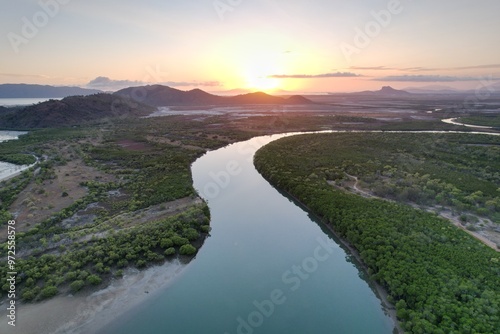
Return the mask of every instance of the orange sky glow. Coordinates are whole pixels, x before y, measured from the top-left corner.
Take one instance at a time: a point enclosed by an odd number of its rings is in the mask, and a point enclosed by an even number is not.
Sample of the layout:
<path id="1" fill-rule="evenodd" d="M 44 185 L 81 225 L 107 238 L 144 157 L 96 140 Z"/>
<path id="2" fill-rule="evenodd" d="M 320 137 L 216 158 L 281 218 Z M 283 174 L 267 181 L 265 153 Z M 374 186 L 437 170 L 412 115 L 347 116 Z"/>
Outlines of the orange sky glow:
<path id="1" fill-rule="evenodd" d="M 74 85 L 105 90 L 116 90 L 127 86 L 147 84 L 163 84 L 184 90 L 198 88 L 209 91 L 240 89 L 271 91 L 276 90 L 322 93 L 374 89 L 387 85 L 397 88 L 434 86 L 469 89 L 500 80 L 500 24 L 496 15 L 500 10 L 500 2 L 451 0 L 437 2 L 404 0 L 360 1 L 321 0 L 313 2 L 276 0 L 244 1 L 217 0 L 189 2 L 150 0 L 142 2 L 127 0 L 89 1 L 47 0 L 43 2 L 24 0 L 10 3 L 0 14 L 0 34 L 3 38 L 0 50 L 0 83 L 31 83 L 57 85 Z"/>

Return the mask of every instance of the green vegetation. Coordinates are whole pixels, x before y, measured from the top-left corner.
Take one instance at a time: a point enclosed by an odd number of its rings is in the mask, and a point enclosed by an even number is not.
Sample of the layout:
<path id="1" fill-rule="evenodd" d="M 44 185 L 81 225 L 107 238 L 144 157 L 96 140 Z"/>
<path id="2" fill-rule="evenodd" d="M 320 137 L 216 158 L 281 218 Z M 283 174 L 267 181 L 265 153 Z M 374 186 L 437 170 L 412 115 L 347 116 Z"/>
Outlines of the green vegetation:
<path id="1" fill-rule="evenodd" d="M 407 333 L 496 333 L 500 327 L 500 255 L 471 236 L 435 215 L 405 205 L 378 199 L 367 199 L 332 186 L 328 181 L 347 179 L 346 173 L 360 177 L 367 184 L 385 191 L 384 195 L 397 199 L 433 204 L 432 197 L 440 203 L 453 205 L 457 210 L 469 210 L 498 219 L 498 206 L 486 203 L 498 199 L 500 155 L 497 146 L 500 139 L 488 136 L 409 134 L 335 134 L 296 136 L 273 142 L 257 152 L 255 164 L 259 171 L 276 186 L 290 193 L 306 205 L 339 235 L 353 245 L 368 268 L 368 273 L 388 291 L 390 300 L 395 304 L 398 317 Z"/>
<path id="2" fill-rule="evenodd" d="M 358 177 L 362 186 L 378 196 L 402 202 L 411 202 L 419 205 L 447 207 L 459 213 L 472 213 L 500 223 L 500 137 L 490 136 L 447 134 L 388 134 L 367 133 L 363 134 L 338 134 L 323 147 L 321 142 L 304 140 L 297 149 L 309 151 L 321 149 L 325 156 L 315 158 L 314 163 L 320 166 L 313 169 L 311 176 L 337 182 L 340 186 L 350 179 L 347 175 L 354 175 Z"/>
<path id="3" fill-rule="evenodd" d="M 129 198 L 112 204 L 118 207 L 126 207 L 132 211 L 152 205 L 192 195 L 194 194 L 190 171 L 190 163 L 200 155 L 200 151 L 195 151 L 174 147 L 162 146 L 154 144 L 145 144 L 144 149 L 136 151 L 126 150 L 112 142 L 98 147 L 89 147 L 84 150 L 87 154 L 86 161 L 88 165 L 98 167 L 104 171 L 115 175 L 126 182 L 122 190 L 130 194 Z"/>
<path id="4" fill-rule="evenodd" d="M 0 161 L 6 162 L 19 165 L 30 165 L 36 162 L 36 158 L 34 156 L 25 154 L 5 154 L 0 156 Z"/>
<path id="5" fill-rule="evenodd" d="M 130 121 L 124 120 L 92 126 L 33 131 L 17 140 L 0 144 L 0 159 L 18 152 L 36 155 L 40 160 L 36 166 L 14 178 L 1 182 L 0 195 L 0 216 L 3 225 L 13 217 L 13 204 L 20 198 L 16 205 L 35 213 L 17 221 L 16 230 L 16 263 L 18 295 L 25 301 L 37 301 L 70 291 L 75 293 L 89 287 L 107 284 L 112 277 L 121 277 L 125 267 L 143 268 L 174 256 L 193 257 L 209 232 L 209 211 L 207 206 L 197 198 L 193 188 L 190 167 L 191 163 L 208 149 L 224 146 L 231 140 L 229 136 L 234 135 L 238 138 L 249 137 L 233 130 L 220 130 L 218 139 L 209 132 L 202 133 L 199 128 L 207 125 L 198 121 L 190 125 L 187 120 L 169 117 L 155 120 L 146 119 Z M 37 217 L 52 184 L 59 184 L 53 192 L 56 202 L 64 200 L 71 204 L 42 218 Z M 75 182 L 76 188 L 65 189 L 65 179 L 77 178 L 80 170 L 95 176 Z M 5 276 L 8 271 L 6 257 L 0 261 L 0 276 Z M 185 204 L 171 212 L 166 209 L 178 200 Z M 0 297 L 5 298 L 8 288 L 4 281 L 0 286 Z M 2 242 L 0 248 L 5 255 L 8 242 Z M 84 193 L 77 198 L 73 198 L 75 193 Z M 34 223 L 26 224 L 26 218 Z M 31 200 L 35 194 L 40 198 Z M 34 193 L 29 189 L 38 189 Z"/>
<path id="6" fill-rule="evenodd" d="M 197 249 L 191 245 L 189 244 L 184 244 L 186 245 L 182 245 L 179 250 L 179 253 L 183 255 L 192 255 L 196 253 L 197 251 Z"/>
<path id="7" fill-rule="evenodd" d="M 43 125 L 37 117 L 22 110 L 22 119 L 12 118 L 10 123 L 22 127 L 40 127 L 76 124 L 70 127 L 35 130 L 17 140 L 0 143 L 0 160 L 22 163 L 38 162 L 35 166 L 16 177 L 0 183 L 0 233 L 5 227 L 5 222 L 21 213 L 22 219 L 17 220 L 16 235 L 18 294 L 24 301 L 36 301 L 51 297 L 59 293 L 76 292 L 92 287 L 105 285 L 113 277 L 121 277 L 126 267 L 143 268 L 176 256 L 193 257 L 210 231 L 208 207 L 198 199 L 193 188 L 190 167 L 191 163 L 208 150 L 216 149 L 235 141 L 248 139 L 259 134 L 303 130 L 374 128 L 380 126 L 380 122 L 364 116 L 322 114 L 314 115 L 288 112 L 286 108 L 268 113 L 269 106 L 261 107 L 266 116 L 236 117 L 225 115 L 208 115 L 172 116 L 157 118 L 122 118 L 96 119 L 95 115 L 81 121 L 80 116 L 88 107 L 96 111 L 109 110 L 110 96 L 100 95 L 83 99 L 66 99 L 62 105 L 57 100 L 50 103 L 55 107 L 40 111 L 48 112 Z M 497 219 L 498 208 L 491 182 L 495 182 L 497 165 L 491 163 L 488 169 L 485 161 L 482 171 L 487 175 L 474 175 L 481 183 L 481 194 L 472 194 L 465 188 L 456 187 L 462 192 L 454 197 L 457 210 L 462 210 L 467 221 L 473 213 Z M 104 116 L 114 117 L 115 113 L 132 117 L 148 114 L 151 110 L 122 102 L 119 108 Z M 329 180 L 342 181 L 347 170 L 331 168 Z M 52 113 L 58 108 L 62 111 L 75 110 L 71 120 L 65 120 Z M 7 269 L 5 258 L 0 258 L 0 275 L 4 275 Z M 374 180 L 386 187 L 392 187 L 392 183 L 384 178 Z M 477 148 L 477 162 L 483 159 L 480 147 L 471 145 L 470 149 Z M 449 183 L 445 177 L 431 174 L 431 179 Z M 0 285 L 0 298 L 5 298 L 6 285 Z M 424 175 L 421 171 L 400 169 L 408 173 Z M 420 193 L 424 181 L 414 183 Z M 2 242 L 0 248 L 5 253 L 8 243 Z M 449 126 L 435 121 L 433 125 Z M 427 201 L 427 196 L 421 196 L 421 202 Z M 475 184 L 476 179 L 464 183 Z"/>
<path id="8" fill-rule="evenodd" d="M 188 239 L 182 236 L 190 236 L 193 230 L 198 230 L 207 220 L 206 213 L 207 207 L 203 206 L 193 207 L 182 214 L 158 221 L 150 222 L 130 229 L 117 231 L 109 230 L 103 235 L 87 240 L 83 238 L 72 243 L 67 251 L 57 255 L 47 254 L 39 256 L 33 255 L 16 261 L 16 268 L 18 272 L 17 285 L 23 299 L 28 300 L 34 300 L 48 298 L 56 294 L 60 286 L 63 290 L 67 284 L 73 292 L 81 290 L 84 286 L 99 285 L 103 280 L 111 277 L 113 271 L 130 265 L 143 268 L 147 263 L 161 263 L 165 259 L 163 255 L 165 251 L 169 249 L 169 256 L 177 253 L 184 255 L 191 255 L 196 253 L 196 246 L 189 243 Z M 182 239 L 183 247 L 166 247 L 162 240 L 166 238 Z M 5 262 L 0 268 L 1 275 L 6 275 L 8 269 Z M 48 236 L 53 242 L 56 235 L 60 237 L 64 234 L 52 234 L 52 237 Z M 1 290 L 8 291 L 8 286 L 4 285 Z"/>
<path id="9" fill-rule="evenodd" d="M 489 114 L 487 115 L 473 116 L 463 117 L 459 118 L 458 121 L 459 122 L 466 124 L 482 126 L 487 126 L 496 128 L 500 128 L 500 115 L 496 114 Z"/>

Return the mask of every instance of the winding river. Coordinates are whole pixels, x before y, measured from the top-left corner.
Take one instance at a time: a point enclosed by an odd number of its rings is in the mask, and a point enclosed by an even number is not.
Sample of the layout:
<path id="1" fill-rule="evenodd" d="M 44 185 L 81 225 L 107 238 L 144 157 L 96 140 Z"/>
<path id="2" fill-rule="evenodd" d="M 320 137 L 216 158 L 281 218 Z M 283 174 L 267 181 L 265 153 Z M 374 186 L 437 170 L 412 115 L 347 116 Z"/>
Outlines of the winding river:
<path id="1" fill-rule="evenodd" d="M 173 283 L 140 307 L 126 313 L 105 329 L 102 333 L 173 333 L 240 334 L 263 333 L 313 334 L 318 333 L 392 333 L 395 324 L 384 311 L 380 301 L 370 287 L 353 258 L 340 246 L 338 241 L 303 209 L 280 193 L 261 177 L 253 166 L 253 156 L 256 150 L 269 142 L 291 134 L 259 137 L 207 153 L 192 165 L 194 187 L 208 202 L 211 212 L 212 233 L 195 258 Z"/>
<path id="2" fill-rule="evenodd" d="M 394 325 L 356 261 L 340 244 L 336 238 L 296 203 L 289 199 L 264 180 L 253 166 L 253 155 L 259 148 L 272 141 L 295 133 L 259 137 L 209 152 L 197 160 L 192 166 L 194 186 L 200 195 L 207 200 L 210 208 L 212 231 L 194 260 L 177 276 L 164 287 L 148 296 L 145 302 L 121 315 L 99 332 L 105 334 L 167 333 L 184 334 L 268 334 L 285 333 L 289 334 L 356 333 L 393 333 Z M 461 133 L 465 132 L 416 131 L 412 133 Z M 75 333 L 89 333 L 76 328 Z M 492 135 L 500 133 L 481 133 Z"/>

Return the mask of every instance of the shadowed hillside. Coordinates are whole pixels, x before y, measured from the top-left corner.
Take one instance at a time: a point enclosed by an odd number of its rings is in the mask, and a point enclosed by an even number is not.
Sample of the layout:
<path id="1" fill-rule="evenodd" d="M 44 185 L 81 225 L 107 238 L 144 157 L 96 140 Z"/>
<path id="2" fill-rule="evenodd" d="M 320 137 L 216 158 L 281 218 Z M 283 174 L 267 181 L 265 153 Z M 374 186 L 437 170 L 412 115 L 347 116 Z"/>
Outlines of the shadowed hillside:
<path id="1" fill-rule="evenodd" d="M 61 100 L 51 100 L 6 113 L 0 114 L 0 128 L 21 129 L 54 127 L 75 125 L 110 117 L 136 117 L 149 115 L 155 108 L 138 103 L 124 97 L 119 97 L 108 94 L 97 94 L 88 96 L 73 96 L 65 98 Z"/>
<path id="2" fill-rule="evenodd" d="M 121 90 L 115 93 L 115 95 L 124 96 L 149 105 L 156 106 L 189 106 L 212 105 L 228 105 L 261 104 L 310 104 L 314 102 L 300 96 L 294 96 L 287 98 L 274 96 L 261 92 L 252 93 L 239 95 L 230 97 L 214 95 L 199 89 L 187 91 L 178 90 L 167 86 L 157 85 L 152 86 L 132 87 Z"/>

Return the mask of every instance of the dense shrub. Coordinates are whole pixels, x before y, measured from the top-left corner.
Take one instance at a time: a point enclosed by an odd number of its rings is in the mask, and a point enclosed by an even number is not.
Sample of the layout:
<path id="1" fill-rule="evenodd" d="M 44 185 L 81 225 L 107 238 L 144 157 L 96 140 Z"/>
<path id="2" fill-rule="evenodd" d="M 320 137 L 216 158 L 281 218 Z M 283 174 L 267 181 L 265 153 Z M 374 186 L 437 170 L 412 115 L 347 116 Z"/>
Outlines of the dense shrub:
<path id="1" fill-rule="evenodd" d="M 189 244 L 184 244 L 186 245 L 181 246 L 179 250 L 179 253 L 182 255 L 192 255 L 196 253 L 197 251 L 197 249 L 193 246 Z"/>

